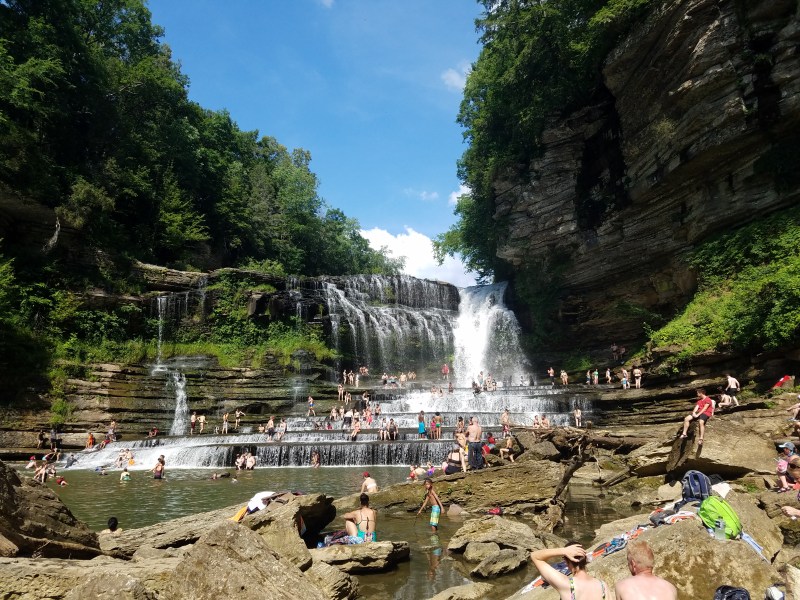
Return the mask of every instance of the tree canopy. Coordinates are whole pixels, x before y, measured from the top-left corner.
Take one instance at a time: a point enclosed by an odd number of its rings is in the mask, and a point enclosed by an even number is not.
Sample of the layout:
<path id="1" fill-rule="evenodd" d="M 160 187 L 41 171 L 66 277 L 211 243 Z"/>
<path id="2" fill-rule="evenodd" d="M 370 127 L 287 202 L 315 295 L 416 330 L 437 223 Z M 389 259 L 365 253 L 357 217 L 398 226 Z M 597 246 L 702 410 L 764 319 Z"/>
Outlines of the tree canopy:
<path id="1" fill-rule="evenodd" d="M 359 232 L 358 223 L 327 205 L 318 194 L 318 180 L 310 169 L 311 153 L 301 149 L 289 150 L 272 137 L 241 130 L 226 111 L 210 111 L 188 99 L 188 78 L 182 74 L 143 0 L 5 0 L 0 3 L 0 181 L 14 191 L 52 207 L 64 223 L 81 231 L 89 244 L 135 258 L 183 267 L 233 266 L 266 261 L 285 272 L 308 275 L 398 271 L 403 264 L 371 249 Z"/>

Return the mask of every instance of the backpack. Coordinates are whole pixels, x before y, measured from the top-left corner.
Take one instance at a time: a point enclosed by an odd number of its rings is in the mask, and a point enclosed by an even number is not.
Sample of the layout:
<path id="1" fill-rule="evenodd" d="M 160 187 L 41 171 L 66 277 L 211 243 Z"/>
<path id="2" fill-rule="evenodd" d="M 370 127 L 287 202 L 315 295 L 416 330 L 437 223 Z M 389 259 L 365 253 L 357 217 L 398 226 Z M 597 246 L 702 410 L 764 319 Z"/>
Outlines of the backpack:
<path id="1" fill-rule="evenodd" d="M 746 590 L 747 589 L 723 585 L 721 586 L 715 591 L 714 600 L 751 600 L 750 593 Z"/>
<path id="2" fill-rule="evenodd" d="M 727 539 L 737 538 L 742 532 L 741 522 L 732 507 L 723 499 L 715 496 L 711 496 L 703 501 L 698 512 L 698 515 L 706 526 L 713 529 L 717 520 L 722 518 L 725 522 L 725 535 Z"/>
<path id="3" fill-rule="evenodd" d="M 679 506 L 695 501 L 703 501 L 711 495 L 711 484 L 710 480 L 706 475 L 699 471 L 691 470 L 686 472 L 682 480 L 682 499 Z"/>

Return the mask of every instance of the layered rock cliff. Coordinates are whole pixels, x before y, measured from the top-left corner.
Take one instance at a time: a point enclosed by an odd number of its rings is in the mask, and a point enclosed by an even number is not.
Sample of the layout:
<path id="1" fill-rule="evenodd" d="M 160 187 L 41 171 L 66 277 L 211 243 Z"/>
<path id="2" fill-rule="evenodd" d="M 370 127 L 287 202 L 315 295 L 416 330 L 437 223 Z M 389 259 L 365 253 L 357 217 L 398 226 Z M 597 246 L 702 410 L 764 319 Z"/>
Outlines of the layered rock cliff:
<path id="1" fill-rule="evenodd" d="M 609 56 L 603 70 L 604 88 L 592 104 L 552 123 L 543 135 L 544 153 L 530 164 L 524 181 L 496 181 L 496 219 L 508 227 L 497 254 L 521 271 L 529 268 L 534 278 L 549 278 L 562 289 L 556 318 L 567 332 L 562 347 L 606 347 L 612 341 L 627 343 L 642 339 L 642 313 L 671 315 L 691 297 L 697 280 L 682 260 L 695 245 L 712 235 L 797 203 L 800 189 L 792 174 L 797 155 L 800 112 L 800 32 L 797 3 L 792 0 L 749 2 L 706 0 L 670 0 L 651 13 Z"/>

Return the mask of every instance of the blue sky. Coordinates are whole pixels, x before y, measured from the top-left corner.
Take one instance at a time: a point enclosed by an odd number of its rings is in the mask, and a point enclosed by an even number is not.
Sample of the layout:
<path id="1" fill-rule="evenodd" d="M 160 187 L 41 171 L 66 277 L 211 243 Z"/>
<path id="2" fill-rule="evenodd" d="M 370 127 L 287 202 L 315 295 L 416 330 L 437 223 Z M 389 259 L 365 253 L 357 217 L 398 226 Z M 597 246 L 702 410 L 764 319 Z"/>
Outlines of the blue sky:
<path id="1" fill-rule="evenodd" d="M 481 8 L 475 0 L 240 0 L 228 2 L 201 0 L 149 0 L 154 22 L 165 28 L 164 40 L 190 80 L 190 97 L 208 109 L 227 109 L 241 128 L 273 136 L 290 148 L 302 147 L 312 153 L 311 167 L 320 179 L 319 193 L 327 203 L 358 219 L 372 245 L 388 245 L 396 255 L 405 255 L 408 273 L 469 286 L 475 280 L 454 260 L 437 269 L 430 253 L 430 240 L 454 223 L 453 206 L 456 195 L 463 192 L 456 175 L 456 162 L 464 150 L 462 129 L 455 123 L 466 73 L 480 52 L 474 25 Z"/>

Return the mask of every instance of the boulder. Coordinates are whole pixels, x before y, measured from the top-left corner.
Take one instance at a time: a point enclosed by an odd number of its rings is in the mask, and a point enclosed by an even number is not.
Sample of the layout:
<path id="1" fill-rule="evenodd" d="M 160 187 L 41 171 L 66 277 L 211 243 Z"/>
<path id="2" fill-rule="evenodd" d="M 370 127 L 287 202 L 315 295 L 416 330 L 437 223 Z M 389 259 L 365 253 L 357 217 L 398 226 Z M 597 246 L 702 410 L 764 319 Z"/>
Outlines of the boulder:
<path id="1" fill-rule="evenodd" d="M 558 460 L 560 457 L 560 453 L 554 444 L 550 440 L 540 441 L 535 432 L 526 430 L 515 430 L 514 435 L 522 453 L 517 459 L 524 462 L 530 460 Z"/>
<path id="2" fill-rule="evenodd" d="M 16 556 L 33 556 L 69 558 L 89 558 L 99 555 L 101 551 L 96 534 L 83 523 L 77 520 L 54 492 L 46 486 L 30 479 L 21 479 L 15 470 L 0 461 L 0 554 L 7 557 Z"/>
<path id="3" fill-rule="evenodd" d="M 336 567 L 344 572 L 353 574 L 385 571 L 393 567 L 399 562 L 408 560 L 410 553 L 408 542 L 382 541 L 384 542 L 371 542 L 349 545 L 335 545 L 324 548 L 312 549 L 310 552 L 314 562 L 323 562 Z"/>
<path id="4" fill-rule="evenodd" d="M 629 454 L 626 461 L 630 469 L 638 476 L 662 475 L 669 471 L 682 473 L 691 469 L 700 471 L 708 475 L 718 474 L 727 479 L 735 479 L 751 473 L 770 473 L 774 471 L 775 446 L 769 439 L 753 432 L 750 428 L 730 420 L 726 417 L 716 417 L 708 422 L 704 443 L 701 447 L 697 445 L 693 435 L 686 439 L 674 438 L 651 442 L 635 450 Z"/>
<path id="5" fill-rule="evenodd" d="M 800 544 L 800 520 L 796 519 L 792 519 L 782 513 L 781 508 L 784 504 L 797 508 L 798 504 L 793 495 L 785 494 L 778 494 L 771 491 L 761 493 L 758 497 L 759 505 L 770 519 L 779 529 L 781 533 L 783 543 L 793 547 Z"/>
<path id="6" fill-rule="evenodd" d="M 306 534 L 314 538 L 336 517 L 336 510 L 333 504 L 333 498 L 322 494 L 307 494 L 296 496 L 284 496 L 288 499 L 283 502 L 272 502 L 266 508 L 246 516 L 242 522 L 252 529 L 257 530 L 261 528 L 264 521 L 268 522 L 283 519 L 289 520 L 299 515 L 302 519 L 306 529 Z M 273 513 L 279 513 L 281 517 L 269 517 Z"/>
<path id="7" fill-rule="evenodd" d="M 486 558 L 500 551 L 500 546 L 494 542 L 469 542 L 464 550 L 463 558 L 468 562 L 477 563 L 482 561 Z"/>
<path id="8" fill-rule="evenodd" d="M 0 559 L 0 586 L 6 598 L 58 599 L 67 597 L 74 589 L 86 592 L 69 598 L 112 598 L 102 594 L 103 582 L 107 580 L 113 589 L 124 598 L 172 597 L 165 594 L 165 587 L 171 580 L 179 559 L 166 557 L 136 561 L 126 561 L 103 556 L 90 560 L 50 559 L 46 558 L 33 559 L 27 558 Z"/>
<path id="9" fill-rule="evenodd" d="M 744 532 L 751 536 L 763 549 L 764 556 L 771 562 L 781 549 L 784 542 L 784 538 L 778 523 L 772 520 L 766 512 L 760 508 L 758 498 L 748 494 L 731 491 L 726 495 L 725 499 L 735 511 L 740 520 Z"/>
<path id="10" fill-rule="evenodd" d="M 494 586 L 487 583 L 472 583 L 449 588 L 433 596 L 430 600 L 481 600 L 488 597 Z"/>
<path id="11" fill-rule="evenodd" d="M 522 567 L 527 563 L 528 556 L 528 552 L 518 549 L 509 549 L 501 550 L 482 560 L 470 573 L 473 576 L 484 578 L 492 578 L 516 571 Z"/>
<path id="12" fill-rule="evenodd" d="M 144 546 L 157 549 L 178 548 L 195 543 L 202 536 L 221 522 L 228 520 L 240 509 L 242 505 L 237 505 L 213 511 L 191 515 L 146 527 L 135 529 L 127 529 L 115 534 L 103 534 L 99 536 L 100 546 L 104 552 L 116 556 L 128 558 L 132 557 L 139 547 Z"/>
<path id="13" fill-rule="evenodd" d="M 356 579 L 339 569 L 323 562 L 315 562 L 305 573 L 315 584 L 319 588 L 325 593 L 330 600 L 354 600 L 358 595 L 358 583 Z"/>
<path id="14" fill-rule="evenodd" d="M 456 503 L 468 511 L 482 511 L 497 506 L 514 509 L 525 514 L 531 514 L 547 510 L 563 475 L 563 468 L 560 464 L 549 461 L 537 461 L 522 464 L 508 463 L 504 466 L 489 468 L 433 478 L 435 488 L 444 505 Z M 390 507 L 394 509 L 415 510 L 419 507 L 422 487 L 422 482 L 410 482 L 394 485 L 370 495 L 370 506 L 378 510 Z M 335 500 L 334 504 L 339 512 L 346 512 L 358 508 L 358 494 Z"/>
<path id="15" fill-rule="evenodd" d="M 121 573 L 104 573 L 102 574 L 93 574 L 77 586 L 73 588 L 64 596 L 64 600 L 84 600 L 88 598 L 99 600 L 157 600 L 158 596 L 155 592 L 147 588 L 140 579 Z"/>
<path id="16" fill-rule="evenodd" d="M 561 540 L 555 536 L 548 534 L 537 534 L 527 525 L 498 516 L 488 516 L 468 521 L 454 533 L 448 545 L 448 550 L 455 552 L 464 552 L 469 545 L 480 543 L 494 543 L 501 549 L 517 549 L 529 552 L 533 550 L 556 546 Z"/>
<path id="17" fill-rule="evenodd" d="M 786 592 L 786 598 L 800 598 L 800 570 L 788 564 L 785 569 L 787 589 Z"/>
<path id="18" fill-rule="evenodd" d="M 166 596 L 172 600 L 186 600 L 200 598 L 235 598 L 239 600 L 287 600 L 298 598 L 313 600 L 327 600 L 327 596 L 307 577 L 295 566 L 272 551 L 257 533 L 242 525 L 229 520 L 220 523 L 203 535 L 180 562 L 172 575 Z"/>

